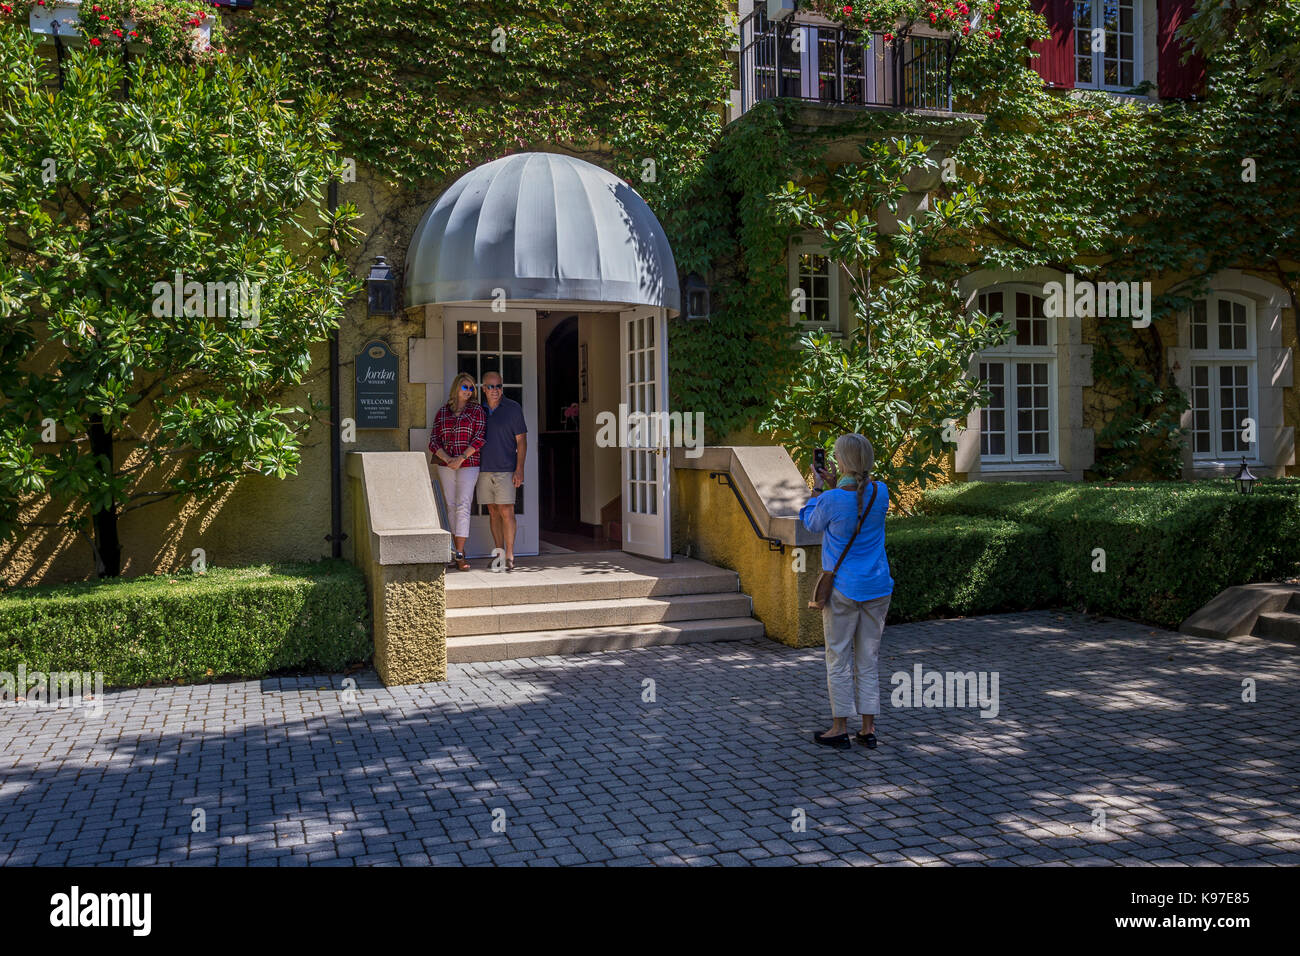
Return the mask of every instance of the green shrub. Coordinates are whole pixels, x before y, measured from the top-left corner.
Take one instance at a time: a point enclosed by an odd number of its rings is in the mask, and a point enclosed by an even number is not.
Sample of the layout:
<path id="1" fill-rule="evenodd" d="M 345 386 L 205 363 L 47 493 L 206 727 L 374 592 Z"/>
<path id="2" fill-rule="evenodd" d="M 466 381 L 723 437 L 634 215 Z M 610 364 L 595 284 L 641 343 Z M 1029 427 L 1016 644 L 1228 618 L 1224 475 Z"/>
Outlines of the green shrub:
<path id="1" fill-rule="evenodd" d="M 1227 481 L 1131 483 L 964 483 L 931 490 L 922 497 L 918 510 L 929 515 L 981 517 L 1016 521 L 1048 530 L 1054 539 L 1059 559 L 1058 571 L 1063 601 L 1093 611 L 1173 628 L 1229 586 L 1288 577 L 1300 570 L 1300 480 L 1278 480 L 1262 483 L 1251 496 L 1239 495 Z M 1105 572 L 1093 571 L 1095 548 L 1105 551 Z"/>
<path id="2" fill-rule="evenodd" d="M 227 676 L 258 677 L 284 669 L 338 670 L 372 655 L 372 645 L 365 582 L 360 570 L 345 561 L 331 561 L 238 568 L 213 568 L 202 574 L 188 573 L 10 590 L 0 596 L 0 670 L 14 673 L 21 662 L 30 671 L 103 671 L 105 686 L 132 686 L 150 681 L 199 680 Z"/>
<path id="3" fill-rule="evenodd" d="M 943 616 L 979 614 L 1049 606 L 1058 602 L 1057 556 L 1051 536 L 1043 529 L 1014 522 L 971 517 L 916 517 L 887 519 L 886 546 L 895 588 L 889 615 L 889 623 Z"/>

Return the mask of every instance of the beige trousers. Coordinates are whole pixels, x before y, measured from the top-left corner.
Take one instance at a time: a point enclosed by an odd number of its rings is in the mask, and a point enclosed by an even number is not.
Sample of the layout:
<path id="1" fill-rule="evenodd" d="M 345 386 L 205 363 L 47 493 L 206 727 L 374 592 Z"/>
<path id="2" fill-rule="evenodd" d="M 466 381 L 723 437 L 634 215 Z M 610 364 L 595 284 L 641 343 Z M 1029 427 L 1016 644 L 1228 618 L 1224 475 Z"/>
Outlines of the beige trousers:
<path id="1" fill-rule="evenodd" d="M 833 718 L 856 715 L 877 715 L 880 711 L 880 695 L 878 665 L 880 644 L 891 595 L 863 602 L 853 601 L 833 588 L 830 599 L 823 608 L 823 618 L 828 686 Z"/>

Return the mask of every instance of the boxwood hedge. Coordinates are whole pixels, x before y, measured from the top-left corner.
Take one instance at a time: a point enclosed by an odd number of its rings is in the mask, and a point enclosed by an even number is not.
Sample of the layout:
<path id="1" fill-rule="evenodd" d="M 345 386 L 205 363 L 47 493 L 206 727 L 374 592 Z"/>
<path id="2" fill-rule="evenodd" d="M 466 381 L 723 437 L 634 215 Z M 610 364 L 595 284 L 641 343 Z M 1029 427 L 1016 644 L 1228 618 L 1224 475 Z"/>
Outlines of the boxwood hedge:
<path id="1" fill-rule="evenodd" d="M 1282 479 L 1260 483 L 1253 495 L 1239 495 L 1228 481 L 1136 483 L 961 483 L 930 490 L 922 498 L 917 509 L 925 515 L 1008 520 L 1047 531 L 1054 540 L 1061 600 L 1092 611 L 1174 628 L 1228 586 L 1289 577 L 1300 571 L 1300 480 Z M 1100 556 L 1104 551 L 1105 571 L 1094 570 Z"/>
<path id="2" fill-rule="evenodd" d="M 20 662 L 30 671 L 103 671 L 105 686 L 132 686 L 154 681 L 193 681 L 225 676 L 256 677 L 284 669 L 338 670 L 373 654 L 365 582 L 360 570 L 343 560 L 209 570 L 201 574 L 185 573 L 10 590 L 0 595 L 0 670 L 15 673 Z"/>
<path id="3" fill-rule="evenodd" d="M 1041 528 L 1003 520 L 967 516 L 891 518 L 887 520 L 887 553 L 895 585 L 888 621 L 892 623 L 936 617 L 957 616 L 1044 607 L 1059 603 L 1059 584 L 1054 570 L 1058 561 L 1051 536 Z"/>

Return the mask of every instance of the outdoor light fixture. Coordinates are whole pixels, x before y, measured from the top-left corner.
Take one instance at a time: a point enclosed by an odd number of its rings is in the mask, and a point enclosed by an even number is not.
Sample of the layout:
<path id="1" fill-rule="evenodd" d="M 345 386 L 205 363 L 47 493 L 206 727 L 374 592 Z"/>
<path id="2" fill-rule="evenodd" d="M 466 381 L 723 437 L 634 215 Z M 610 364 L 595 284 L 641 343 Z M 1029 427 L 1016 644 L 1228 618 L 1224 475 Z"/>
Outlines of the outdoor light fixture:
<path id="1" fill-rule="evenodd" d="M 1247 465 L 1246 459 L 1243 455 L 1241 468 L 1235 479 L 1236 485 L 1241 494 L 1248 495 L 1252 493 L 1254 485 L 1259 479 L 1251 473 Z"/>
<path id="2" fill-rule="evenodd" d="M 696 273 L 692 273 L 687 277 L 684 287 L 684 309 L 685 317 L 690 320 L 708 320 L 710 313 L 710 294 L 708 284 Z"/>
<path id="3" fill-rule="evenodd" d="M 467 321 L 461 321 L 459 328 L 459 333 L 466 335 L 477 336 L 479 331 L 477 322 Z"/>
<path id="4" fill-rule="evenodd" d="M 368 300 L 368 315 L 372 317 L 394 315 L 395 284 L 392 270 L 383 256 L 376 256 L 366 281 Z"/>

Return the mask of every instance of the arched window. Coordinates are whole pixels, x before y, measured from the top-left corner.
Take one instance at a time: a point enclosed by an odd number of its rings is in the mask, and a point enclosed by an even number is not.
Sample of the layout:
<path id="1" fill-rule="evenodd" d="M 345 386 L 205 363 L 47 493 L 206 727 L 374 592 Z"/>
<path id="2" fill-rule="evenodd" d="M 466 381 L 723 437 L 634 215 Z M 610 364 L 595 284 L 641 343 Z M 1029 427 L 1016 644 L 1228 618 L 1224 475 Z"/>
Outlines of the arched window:
<path id="1" fill-rule="evenodd" d="M 1258 434 L 1258 350 L 1255 303 L 1244 296 L 1217 292 L 1193 303 L 1190 319 L 1190 370 L 1189 399 L 1191 414 L 1190 440 L 1194 459 L 1215 461 L 1247 455 L 1255 459 L 1258 455 L 1258 437 L 1250 442 L 1248 423 L 1255 423 L 1254 431 Z"/>
<path id="2" fill-rule="evenodd" d="M 989 315 L 1002 314 L 1002 321 L 1014 330 L 1014 337 L 1002 346 L 979 353 L 978 376 L 984 382 L 988 402 L 981 414 L 980 437 L 980 461 L 989 464 L 1056 461 L 1057 455 L 1057 349 L 1056 321 L 1047 318 L 1041 287 L 1001 286 L 979 293 L 979 309 Z"/>

